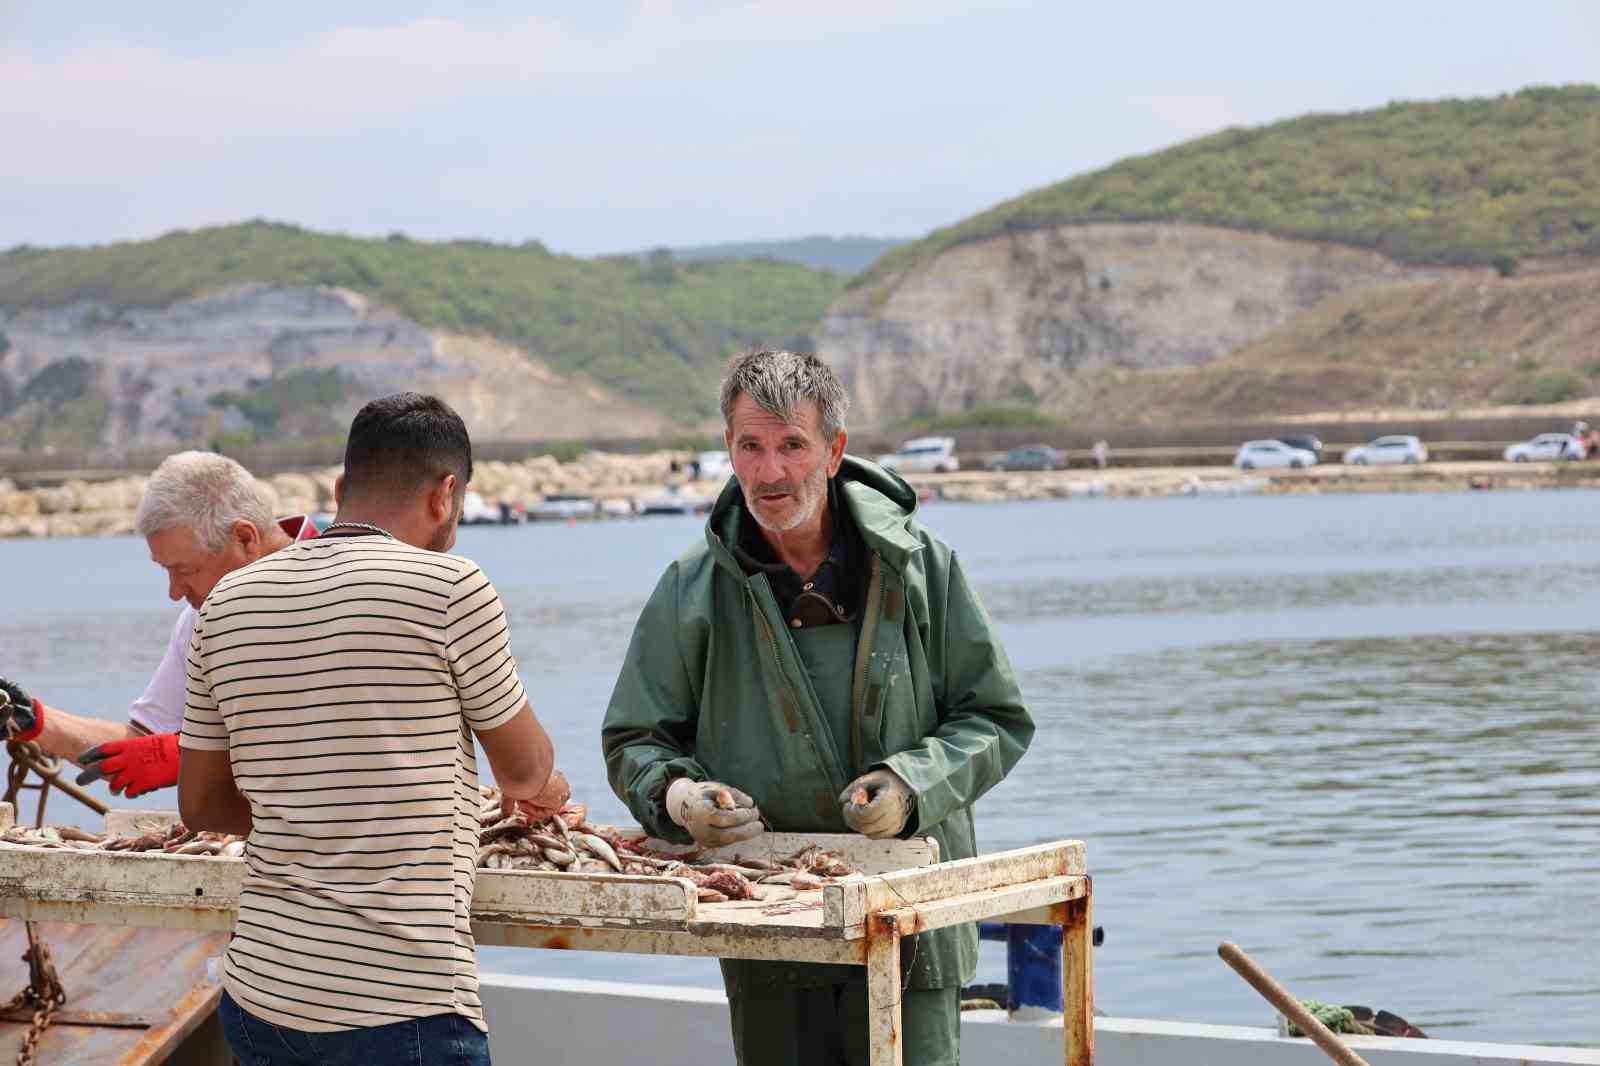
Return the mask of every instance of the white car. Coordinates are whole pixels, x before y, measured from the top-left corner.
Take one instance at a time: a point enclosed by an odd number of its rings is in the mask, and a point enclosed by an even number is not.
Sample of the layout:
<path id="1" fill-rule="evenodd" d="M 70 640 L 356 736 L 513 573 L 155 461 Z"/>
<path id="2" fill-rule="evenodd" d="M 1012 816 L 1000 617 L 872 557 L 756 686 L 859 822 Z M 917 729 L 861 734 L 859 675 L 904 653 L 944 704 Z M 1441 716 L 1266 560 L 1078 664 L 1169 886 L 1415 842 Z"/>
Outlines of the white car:
<path id="1" fill-rule="evenodd" d="M 1243 470 L 1290 467 L 1298 469 L 1316 465 L 1317 460 L 1314 452 L 1292 447 L 1278 440 L 1257 440 L 1244 443 L 1237 452 L 1233 462 L 1234 467 Z"/>
<path id="2" fill-rule="evenodd" d="M 904 443 L 899 452 L 878 456 L 877 463 L 887 469 L 902 472 L 924 473 L 929 472 L 950 473 L 960 469 L 960 464 L 954 452 L 955 446 L 954 439 L 949 437 L 927 437 L 910 440 Z"/>
<path id="3" fill-rule="evenodd" d="M 731 461 L 727 451 L 708 451 L 699 453 L 694 459 L 699 481 L 725 481 L 732 473 Z"/>
<path id="4" fill-rule="evenodd" d="M 1504 457 L 1506 461 L 1517 462 L 1548 460 L 1572 460 L 1583 459 L 1588 451 L 1584 442 L 1572 435 L 1565 433 L 1548 433 L 1538 435 L 1530 441 L 1512 445 L 1505 450 Z"/>
<path id="5" fill-rule="evenodd" d="M 1367 444 L 1351 448 L 1344 453 L 1343 463 L 1355 465 L 1414 464 L 1428 462 L 1429 455 L 1426 448 L 1417 436 L 1385 436 L 1376 439 Z"/>

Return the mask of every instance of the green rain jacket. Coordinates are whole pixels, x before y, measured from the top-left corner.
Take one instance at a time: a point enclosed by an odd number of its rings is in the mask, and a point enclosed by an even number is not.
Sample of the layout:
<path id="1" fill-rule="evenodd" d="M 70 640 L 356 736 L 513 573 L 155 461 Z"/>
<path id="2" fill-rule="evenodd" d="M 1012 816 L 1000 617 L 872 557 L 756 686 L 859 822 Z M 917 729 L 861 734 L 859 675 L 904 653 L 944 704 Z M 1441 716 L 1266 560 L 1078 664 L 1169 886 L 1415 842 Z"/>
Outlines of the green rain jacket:
<path id="1" fill-rule="evenodd" d="M 857 775 L 881 766 L 894 770 L 916 793 L 915 811 L 902 836 L 934 836 L 946 861 L 976 854 L 972 804 L 1005 776 L 1022 756 L 1035 730 L 1007 658 L 953 551 L 913 519 L 917 496 L 899 476 L 847 455 L 837 476 L 842 502 L 849 507 L 867 548 L 868 573 L 852 682 L 852 737 L 833 738 L 765 574 L 746 575 L 732 554 L 744 505 L 739 483 L 731 478 L 708 518 L 705 539 L 669 566 L 640 615 L 604 720 L 602 742 L 611 786 L 646 830 L 660 839 L 690 841 L 663 808 L 668 783 L 679 776 L 723 782 L 749 793 L 773 830 L 847 833 L 838 796 Z M 977 929 L 968 923 L 907 939 L 903 958 L 913 988 L 947 987 L 972 981 L 977 959 Z M 818 984 L 845 978 L 837 966 L 726 960 L 725 979 L 788 985 Z"/>

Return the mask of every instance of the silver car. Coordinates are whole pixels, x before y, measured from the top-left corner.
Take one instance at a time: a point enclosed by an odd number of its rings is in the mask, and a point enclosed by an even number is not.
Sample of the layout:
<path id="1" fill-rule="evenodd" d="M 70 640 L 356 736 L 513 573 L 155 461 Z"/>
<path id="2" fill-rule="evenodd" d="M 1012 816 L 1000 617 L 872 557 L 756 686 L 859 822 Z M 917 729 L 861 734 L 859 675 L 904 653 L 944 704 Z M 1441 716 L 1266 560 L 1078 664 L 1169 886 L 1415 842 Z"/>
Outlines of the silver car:
<path id="1" fill-rule="evenodd" d="M 1367 444 L 1351 448 L 1344 453 L 1343 463 L 1355 465 L 1414 464 L 1426 462 L 1429 456 L 1426 448 L 1417 436 L 1385 436 L 1376 439 Z"/>
<path id="2" fill-rule="evenodd" d="M 997 471 L 1050 471 L 1064 469 L 1068 466 L 1067 452 L 1042 444 L 1016 447 L 1001 455 L 992 457 L 986 462 L 987 469 Z"/>
<path id="3" fill-rule="evenodd" d="M 1568 433 L 1545 433 L 1538 436 L 1527 442 L 1515 444 L 1507 448 L 1504 454 L 1505 461 L 1518 462 L 1549 460 L 1577 460 L 1586 457 L 1587 448 L 1583 441 Z"/>
<path id="4" fill-rule="evenodd" d="M 1277 440 L 1256 440 L 1243 443 L 1236 454 L 1232 465 L 1241 470 L 1245 470 L 1288 467 L 1298 469 L 1316 465 L 1317 459 L 1314 453 L 1304 449 L 1294 448 Z"/>

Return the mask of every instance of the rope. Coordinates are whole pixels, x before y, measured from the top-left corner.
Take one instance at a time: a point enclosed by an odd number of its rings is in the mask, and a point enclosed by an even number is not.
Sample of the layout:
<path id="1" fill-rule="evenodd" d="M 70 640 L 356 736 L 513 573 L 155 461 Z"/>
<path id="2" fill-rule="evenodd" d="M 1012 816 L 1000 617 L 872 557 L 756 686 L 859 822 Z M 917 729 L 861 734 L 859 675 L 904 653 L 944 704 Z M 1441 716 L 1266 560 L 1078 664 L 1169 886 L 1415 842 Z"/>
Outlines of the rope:
<path id="1" fill-rule="evenodd" d="M 1350 1009 L 1342 1006 L 1326 1004 L 1313 1000 L 1303 999 L 1299 1001 L 1315 1019 L 1333 1032 L 1350 1034 L 1373 1035 L 1376 1031 L 1372 1026 L 1358 1021 Z M 1291 1036 L 1303 1036 L 1298 1027 L 1291 1023 L 1289 1028 Z"/>

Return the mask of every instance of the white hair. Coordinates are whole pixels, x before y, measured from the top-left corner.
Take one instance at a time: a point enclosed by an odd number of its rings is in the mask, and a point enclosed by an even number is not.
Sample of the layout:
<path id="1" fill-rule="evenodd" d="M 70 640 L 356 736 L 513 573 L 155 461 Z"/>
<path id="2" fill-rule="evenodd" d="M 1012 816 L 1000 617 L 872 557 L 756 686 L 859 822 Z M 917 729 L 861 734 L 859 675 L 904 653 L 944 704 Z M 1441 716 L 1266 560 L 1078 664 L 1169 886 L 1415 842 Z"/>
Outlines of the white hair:
<path id="1" fill-rule="evenodd" d="M 180 526 L 189 526 L 203 550 L 214 553 L 225 550 L 234 525 L 243 519 L 265 534 L 274 525 L 272 510 L 260 486 L 248 471 L 233 459 L 211 452 L 189 451 L 168 456 L 153 472 L 135 515 L 136 530 L 143 538 Z"/>

